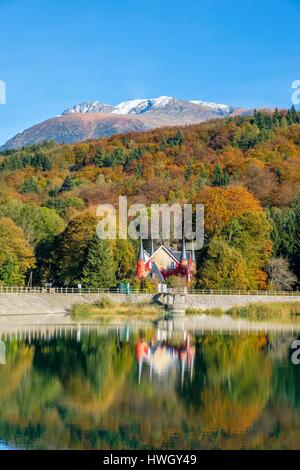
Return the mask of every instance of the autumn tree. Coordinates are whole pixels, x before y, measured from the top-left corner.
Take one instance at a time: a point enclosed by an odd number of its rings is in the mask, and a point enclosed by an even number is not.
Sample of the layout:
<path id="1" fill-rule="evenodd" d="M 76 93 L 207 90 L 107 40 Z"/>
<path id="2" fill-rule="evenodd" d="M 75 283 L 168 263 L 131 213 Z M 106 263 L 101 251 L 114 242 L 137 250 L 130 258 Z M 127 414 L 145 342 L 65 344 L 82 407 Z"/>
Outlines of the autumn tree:
<path id="1" fill-rule="evenodd" d="M 255 146 L 260 140 L 260 132 L 257 126 L 253 125 L 248 122 L 247 122 L 237 130 L 233 140 L 233 145 L 239 148 L 243 151 L 245 151 Z"/>
<path id="2" fill-rule="evenodd" d="M 226 223 L 228 223 L 233 217 L 238 216 L 246 212 L 261 212 L 262 209 L 259 203 L 252 194 L 242 187 L 238 186 L 231 186 L 227 187 L 218 187 L 214 188 L 206 187 L 196 195 L 195 202 L 204 204 L 205 212 L 205 234 L 208 239 L 215 234 L 219 234 Z"/>
<path id="3" fill-rule="evenodd" d="M 282 257 L 277 258 L 272 258 L 266 267 L 266 271 L 268 275 L 269 285 L 269 289 L 282 290 L 292 290 L 295 285 L 297 281 L 297 278 L 293 272 L 289 268 L 289 264 L 288 260 Z"/>
<path id="4" fill-rule="evenodd" d="M 2 217 L 0 220 L 0 283 L 3 285 L 24 285 L 26 273 L 35 266 L 35 259 L 33 250 L 26 241 L 22 230 L 9 218 Z"/>
<path id="5" fill-rule="evenodd" d="M 113 244 L 113 255 L 115 263 L 116 271 L 116 276 L 118 280 L 128 280 L 132 276 L 135 271 L 136 266 L 137 254 L 134 246 L 131 240 L 117 239 Z"/>
<path id="6" fill-rule="evenodd" d="M 88 245 L 96 233 L 96 226 L 97 220 L 95 214 L 89 211 L 87 211 L 80 214 L 71 220 L 65 230 L 60 234 L 54 255 L 57 265 L 58 277 L 58 281 L 66 285 L 72 284 L 74 285 L 79 284 L 82 278 L 83 268 L 86 261 L 88 249 Z"/>
<path id="7" fill-rule="evenodd" d="M 10 199 L 5 204 L 0 202 L 0 215 L 2 216 L 11 218 L 22 230 L 26 239 L 30 245 L 34 246 L 42 240 L 52 238 L 59 233 L 63 231 L 65 225 L 64 222 L 54 209 L 45 208 L 32 203 L 25 204 L 20 201 L 14 199 Z"/>
<path id="8" fill-rule="evenodd" d="M 244 213 L 238 217 L 233 218 L 223 227 L 222 236 L 230 246 L 234 248 L 240 252 L 244 260 L 247 267 L 247 275 L 248 283 L 250 288 L 265 288 L 266 286 L 263 281 L 265 277 L 263 269 L 268 262 L 272 253 L 272 243 L 270 239 L 270 234 L 271 228 L 265 213 L 261 212 L 249 212 Z"/>
<path id="9" fill-rule="evenodd" d="M 226 242 L 222 240 L 214 239 L 209 246 L 206 258 L 200 269 L 199 276 L 199 283 L 202 288 L 215 289 L 248 289 L 247 269 L 246 264 L 240 252 L 234 248 L 230 247 Z"/>

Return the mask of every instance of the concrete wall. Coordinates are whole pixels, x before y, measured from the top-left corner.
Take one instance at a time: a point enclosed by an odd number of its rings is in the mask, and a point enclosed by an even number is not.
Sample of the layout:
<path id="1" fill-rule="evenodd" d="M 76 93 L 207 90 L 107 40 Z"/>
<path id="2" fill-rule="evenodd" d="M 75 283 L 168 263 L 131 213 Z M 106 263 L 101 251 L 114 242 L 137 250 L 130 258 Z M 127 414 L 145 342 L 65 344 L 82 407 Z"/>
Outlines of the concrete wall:
<path id="1" fill-rule="evenodd" d="M 0 315 L 19 314 L 25 315 L 29 314 L 46 313 L 64 313 L 70 309 L 73 304 L 92 304 L 104 295 L 92 294 L 59 294 L 55 293 L 19 294 L 11 294 L 4 293 L 0 295 Z M 114 302 L 128 302 L 137 303 L 151 300 L 152 296 L 151 294 L 133 294 L 129 295 L 123 294 L 104 294 L 107 296 Z"/>
<path id="2" fill-rule="evenodd" d="M 257 303 L 289 302 L 300 301 L 300 295 L 296 296 L 262 295 L 207 295 L 187 294 L 187 303 L 189 307 L 197 308 L 205 310 L 205 309 L 218 308 L 225 310 L 235 306 L 242 306 Z"/>
<path id="3" fill-rule="evenodd" d="M 70 323 L 70 318 L 67 313 L 73 304 L 88 303 L 94 303 L 100 296 L 96 294 L 62 294 L 52 293 L 22 294 L 2 293 L 0 296 L 0 324 L 9 321 L 15 321 L 18 323 L 34 322 L 53 323 L 59 322 L 64 323 Z M 258 302 L 287 302 L 300 300 L 300 296 L 279 296 L 231 295 L 198 295 L 191 294 L 187 295 L 187 305 L 199 309 L 218 308 L 227 309 L 237 305 L 245 305 Z M 109 297 L 115 302 L 128 302 L 137 303 L 151 301 L 153 296 L 150 294 L 109 294 Z"/>

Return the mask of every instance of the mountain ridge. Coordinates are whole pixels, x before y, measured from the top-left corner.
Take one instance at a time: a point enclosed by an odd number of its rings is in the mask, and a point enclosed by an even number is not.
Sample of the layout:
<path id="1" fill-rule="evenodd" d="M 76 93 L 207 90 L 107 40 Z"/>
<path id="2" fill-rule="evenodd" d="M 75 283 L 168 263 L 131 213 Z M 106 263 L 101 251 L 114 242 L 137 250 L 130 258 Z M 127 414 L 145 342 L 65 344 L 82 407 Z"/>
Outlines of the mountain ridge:
<path id="1" fill-rule="evenodd" d="M 62 115 L 95 112 L 111 112 L 115 114 L 140 114 L 156 109 L 163 109 L 168 104 L 172 102 L 192 103 L 194 105 L 203 107 L 212 110 L 231 113 L 234 107 L 226 104 L 221 104 L 212 102 L 208 102 L 200 100 L 185 100 L 176 98 L 169 96 L 160 96 L 156 98 L 152 98 L 134 99 L 121 102 L 116 105 L 106 104 L 97 100 L 92 102 L 88 101 L 82 102 L 64 110 Z"/>
<path id="2" fill-rule="evenodd" d="M 75 143 L 90 139 L 110 136 L 114 134 L 148 130 L 155 128 L 169 126 L 186 125 L 200 123 L 211 119 L 220 118 L 242 114 L 248 111 L 233 106 L 198 100 L 185 100 L 167 96 L 161 96 L 156 98 L 137 99 L 124 101 L 114 106 L 109 104 L 102 103 L 98 100 L 82 102 L 64 110 L 61 115 L 48 119 L 29 128 L 9 139 L 0 149 L 2 151 L 19 148 L 31 144 L 36 144 L 52 140 L 58 143 Z"/>

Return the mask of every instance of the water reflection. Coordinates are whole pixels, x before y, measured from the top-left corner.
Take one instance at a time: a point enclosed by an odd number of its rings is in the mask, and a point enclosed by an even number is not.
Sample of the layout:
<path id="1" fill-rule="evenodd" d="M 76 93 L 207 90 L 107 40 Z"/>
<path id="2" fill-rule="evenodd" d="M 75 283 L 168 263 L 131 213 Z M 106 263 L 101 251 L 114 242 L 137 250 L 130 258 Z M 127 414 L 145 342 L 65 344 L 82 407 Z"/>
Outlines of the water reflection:
<path id="1" fill-rule="evenodd" d="M 192 381 L 193 373 L 193 369 L 195 353 L 195 347 L 192 343 L 191 334 L 187 333 L 184 333 L 184 338 L 176 344 L 169 339 L 155 339 L 154 335 L 149 342 L 144 337 L 139 339 L 136 344 L 136 359 L 138 363 L 139 374 L 139 384 L 141 381 L 143 365 L 148 365 L 150 379 L 152 379 L 153 373 L 158 375 L 161 378 L 165 377 L 172 368 L 176 369 L 179 367 L 181 379 L 181 383 L 183 386 L 185 372 L 187 368 Z M 158 338 L 162 335 L 158 334 Z"/>
<path id="2" fill-rule="evenodd" d="M 4 342 L 5 341 L 0 341 L 0 364 L 6 364 L 6 346 Z"/>
<path id="3" fill-rule="evenodd" d="M 287 334 L 264 333 L 218 334 L 167 331 L 158 329 L 141 329 L 127 326 L 123 328 L 69 329 L 46 328 L 35 331 L 6 332 L 0 335 L 6 362 L 0 365 L 0 441 L 12 447 L 25 448 L 83 448 L 87 449 L 164 448 L 174 449 L 215 448 L 298 448 L 300 440 L 300 367 L 292 364 L 290 346 L 297 336 L 291 333 Z"/>

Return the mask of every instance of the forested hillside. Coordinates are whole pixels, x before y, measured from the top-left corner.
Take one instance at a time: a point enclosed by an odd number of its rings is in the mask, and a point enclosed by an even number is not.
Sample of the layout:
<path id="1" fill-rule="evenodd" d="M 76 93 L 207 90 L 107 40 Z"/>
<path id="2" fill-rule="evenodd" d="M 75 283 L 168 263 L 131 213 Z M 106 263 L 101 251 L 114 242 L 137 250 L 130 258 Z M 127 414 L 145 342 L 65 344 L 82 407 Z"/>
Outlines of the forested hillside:
<path id="1" fill-rule="evenodd" d="M 29 273 L 33 270 L 35 283 L 53 282 L 56 286 L 75 285 L 79 282 L 91 286 L 98 286 L 100 278 L 103 286 L 115 285 L 119 280 L 129 280 L 134 278 L 136 247 L 131 241 L 104 242 L 95 238 L 96 215 L 95 208 L 99 203 L 110 202 L 117 203 L 119 195 L 127 195 L 130 201 L 150 204 L 158 202 L 179 203 L 189 202 L 205 204 L 205 246 L 198 254 L 197 288 L 274 289 L 295 289 L 300 283 L 300 115 L 293 109 L 269 113 L 257 112 L 251 117 L 226 118 L 186 127 L 156 129 L 152 131 L 115 136 L 73 145 L 59 145 L 52 143 L 27 147 L 17 151 L 8 151 L 0 155 L 0 283 L 6 285 L 20 285 L 26 283 Z"/>

